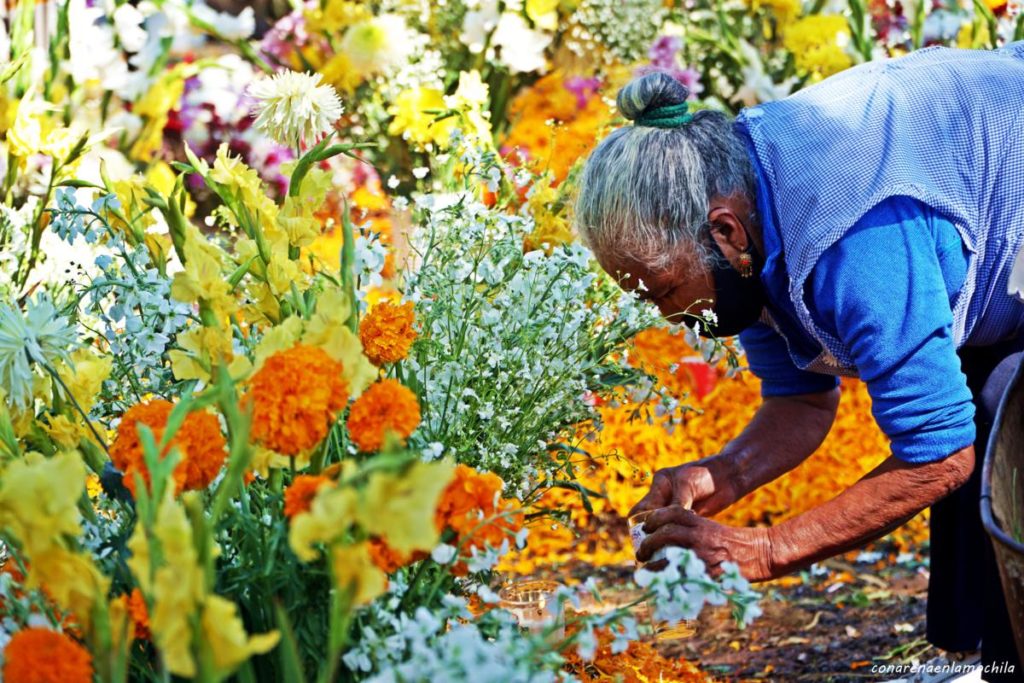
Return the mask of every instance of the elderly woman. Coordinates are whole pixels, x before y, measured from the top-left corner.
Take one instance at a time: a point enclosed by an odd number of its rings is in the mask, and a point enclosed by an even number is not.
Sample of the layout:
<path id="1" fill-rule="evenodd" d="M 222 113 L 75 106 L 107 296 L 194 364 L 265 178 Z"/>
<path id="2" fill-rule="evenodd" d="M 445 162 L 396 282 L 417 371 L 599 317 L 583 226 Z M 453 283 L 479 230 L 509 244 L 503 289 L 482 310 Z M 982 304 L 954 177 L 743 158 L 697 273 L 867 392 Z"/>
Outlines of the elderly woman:
<path id="1" fill-rule="evenodd" d="M 782 100 L 746 109 L 734 122 L 716 111 L 687 112 L 687 89 L 665 74 L 647 74 L 620 91 L 617 107 L 635 124 L 616 130 L 595 149 L 585 167 L 577 209 L 578 227 L 605 270 L 657 305 L 668 318 L 710 307 L 718 317 L 712 331 L 721 337 L 738 333 L 751 369 L 761 380 L 763 400 L 749 425 L 716 455 L 656 472 L 649 492 L 633 511 L 650 510 L 640 561 L 667 544 L 692 548 L 712 567 L 733 560 L 752 581 L 777 577 L 881 537 L 930 505 L 932 509 L 928 636 L 935 645 L 956 652 L 982 648 L 984 661 L 1016 660 L 991 548 L 979 520 L 978 477 L 995 401 L 1024 349 L 1024 306 L 1007 294 L 1007 278 L 1024 238 L 1024 42 L 995 52 L 924 49 L 899 59 L 863 64 Z M 815 451 L 831 428 L 839 398 L 837 375 L 859 376 L 867 385 L 875 419 L 891 440 L 891 454 L 875 470 L 829 502 L 770 528 L 733 528 L 705 519 L 793 468 Z"/>

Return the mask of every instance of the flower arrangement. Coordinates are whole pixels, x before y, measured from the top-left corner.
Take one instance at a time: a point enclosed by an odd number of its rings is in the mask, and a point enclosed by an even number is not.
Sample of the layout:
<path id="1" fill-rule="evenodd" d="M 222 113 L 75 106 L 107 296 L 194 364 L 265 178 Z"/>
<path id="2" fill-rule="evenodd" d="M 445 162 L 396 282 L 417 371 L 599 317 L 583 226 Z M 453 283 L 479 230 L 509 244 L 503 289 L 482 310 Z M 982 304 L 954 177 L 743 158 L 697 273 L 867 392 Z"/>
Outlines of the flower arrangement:
<path id="1" fill-rule="evenodd" d="M 713 351 L 657 325 L 656 314 L 602 275 L 572 233 L 572 195 L 578 162 L 615 118 L 611 96 L 634 72 L 662 68 L 689 87 L 694 106 L 730 111 L 785 95 L 856 63 L 933 44 L 986 48 L 1024 37 L 1020 2 L 900 6 L 852 0 L 844 7 L 777 0 L 678 7 L 655 1 L 364 3 L 341 1 L 293 3 L 282 16 L 258 7 L 229 15 L 198 0 L 135 4 L 24 1 L 0 15 L 0 435 L 0 647 L 4 680 L 335 680 L 552 680 L 620 675 L 640 680 L 658 666 L 681 681 L 701 677 L 690 665 L 659 661 L 626 608 L 576 615 L 541 634 L 522 633 L 509 612 L 496 607 L 503 574 L 575 557 L 595 563 L 628 560 L 617 523 L 654 468 L 715 450 L 756 402 L 756 381 L 741 373 L 712 387 L 685 357 Z M 797 512 L 866 470 L 882 439 L 868 423 L 864 390 L 848 384 L 838 428 L 815 459 L 726 512 L 731 523 L 765 523 Z M 742 623 L 756 617 L 756 596 L 735 572 L 713 581 L 690 553 L 672 553 L 669 570 L 635 575 L 638 600 L 658 595 L 667 619 L 690 618 L 706 604 L 730 603 Z M 562 591 L 558 600 L 570 606 L 586 587 Z M 579 543 L 568 523 L 588 532 Z"/>

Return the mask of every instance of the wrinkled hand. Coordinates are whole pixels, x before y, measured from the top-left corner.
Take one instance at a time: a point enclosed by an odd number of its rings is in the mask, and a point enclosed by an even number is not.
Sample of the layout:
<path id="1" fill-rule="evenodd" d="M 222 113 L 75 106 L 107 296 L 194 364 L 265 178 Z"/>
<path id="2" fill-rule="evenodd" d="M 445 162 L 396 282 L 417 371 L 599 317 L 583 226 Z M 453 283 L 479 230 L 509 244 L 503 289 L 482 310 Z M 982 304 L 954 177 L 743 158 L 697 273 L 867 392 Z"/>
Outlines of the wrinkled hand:
<path id="1" fill-rule="evenodd" d="M 629 516 L 642 512 L 676 505 L 693 510 L 702 515 L 711 515 L 731 505 L 739 496 L 733 481 L 724 473 L 722 463 L 713 456 L 695 462 L 659 470 L 655 473 L 649 492 L 630 511 Z"/>
<path id="2" fill-rule="evenodd" d="M 713 522 L 678 504 L 652 512 L 647 518 L 643 529 L 648 535 L 637 551 L 637 559 L 644 563 L 657 550 L 665 546 L 679 546 L 692 549 L 705 563 L 710 575 L 717 576 L 722 572 L 721 563 L 728 561 L 736 563 L 744 577 L 751 581 L 761 581 L 774 578 L 768 529 L 762 528 L 732 527 Z M 661 569 L 664 565 L 663 561 L 650 564 L 652 569 Z"/>

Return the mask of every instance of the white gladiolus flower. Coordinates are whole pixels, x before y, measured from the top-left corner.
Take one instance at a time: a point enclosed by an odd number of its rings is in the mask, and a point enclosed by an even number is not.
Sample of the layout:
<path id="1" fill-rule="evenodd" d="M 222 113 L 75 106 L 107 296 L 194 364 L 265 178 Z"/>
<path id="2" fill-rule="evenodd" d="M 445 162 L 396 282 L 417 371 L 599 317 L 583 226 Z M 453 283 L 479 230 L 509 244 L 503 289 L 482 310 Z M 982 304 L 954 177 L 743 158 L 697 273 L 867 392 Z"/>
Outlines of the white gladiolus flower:
<path id="1" fill-rule="evenodd" d="M 257 101 L 253 108 L 256 128 L 278 142 L 296 149 L 302 144 L 313 144 L 329 132 L 343 110 L 342 104 L 335 90 L 329 85 L 322 84 L 320 75 L 287 71 L 255 82 L 249 87 L 249 92 Z"/>

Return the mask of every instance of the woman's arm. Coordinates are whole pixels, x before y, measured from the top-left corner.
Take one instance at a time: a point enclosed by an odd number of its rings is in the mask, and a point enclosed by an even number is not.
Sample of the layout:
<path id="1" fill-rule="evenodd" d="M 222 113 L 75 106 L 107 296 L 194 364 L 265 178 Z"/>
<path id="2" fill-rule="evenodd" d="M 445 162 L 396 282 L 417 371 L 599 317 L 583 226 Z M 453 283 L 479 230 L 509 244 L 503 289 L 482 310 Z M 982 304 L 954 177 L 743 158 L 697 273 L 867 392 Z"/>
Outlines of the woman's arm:
<path id="1" fill-rule="evenodd" d="M 772 576 L 779 576 L 825 558 L 853 549 L 887 534 L 927 507 L 944 497 L 967 481 L 975 465 L 974 446 L 969 446 L 942 460 L 923 463 L 910 463 L 891 456 L 851 487 L 829 502 L 766 530 L 770 549 L 771 566 L 767 573 Z"/>

